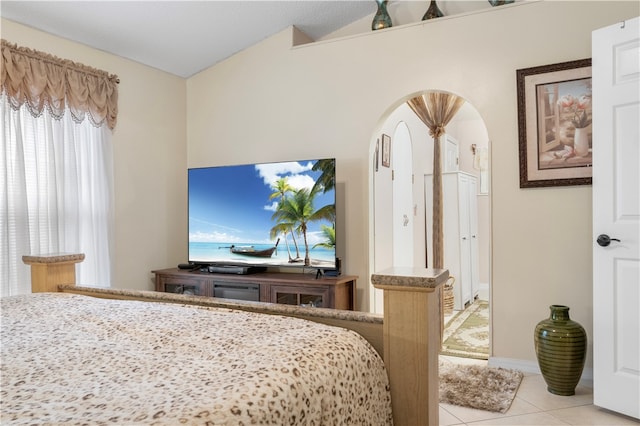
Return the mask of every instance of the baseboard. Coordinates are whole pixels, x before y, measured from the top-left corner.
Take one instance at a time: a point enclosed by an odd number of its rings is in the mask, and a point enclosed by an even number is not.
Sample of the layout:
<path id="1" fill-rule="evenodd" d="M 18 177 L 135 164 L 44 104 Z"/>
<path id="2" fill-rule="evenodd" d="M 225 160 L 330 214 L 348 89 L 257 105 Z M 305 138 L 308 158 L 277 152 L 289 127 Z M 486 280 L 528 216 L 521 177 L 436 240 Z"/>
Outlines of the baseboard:
<path id="1" fill-rule="evenodd" d="M 541 372 L 537 362 L 525 360 L 507 358 L 493 357 L 489 357 L 488 364 L 489 366 L 509 369 L 513 369 L 521 371 L 524 373 L 537 374 L 541 374 Z M 579 384 L 586 387 L 593 388 L 593 369 L 585 367 L 582 374 Z"/>
<path id="2" fill-rule="evenodd" d="M 490 296 L 489 291 L 489 284 L 487 283 L 479 283 L 478 286 L 478 293 L 477 295 L 478 299 L 482 300 L 486 300 L 488 301 Z"/>

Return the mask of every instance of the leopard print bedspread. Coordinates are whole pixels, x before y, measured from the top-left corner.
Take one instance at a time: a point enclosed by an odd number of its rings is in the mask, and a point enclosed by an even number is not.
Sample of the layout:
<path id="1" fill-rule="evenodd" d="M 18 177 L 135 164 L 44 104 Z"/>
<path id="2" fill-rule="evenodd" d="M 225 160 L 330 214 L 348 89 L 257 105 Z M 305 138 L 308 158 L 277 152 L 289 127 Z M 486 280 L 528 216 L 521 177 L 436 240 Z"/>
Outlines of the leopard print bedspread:
<path id="1" fill-rule="evenodd" d="M 358 333 L 294 318 L 222 309 L 136 301 L 108 300 L 68 294 L 38 293 L 4 298 L 1 303 L 1 333 L 0 424 L 4 424 L 224 425 L 270 424 L 275 425 L 390 425 L 392 420 L 388 378 L 382 361 L 374 349 Z"/>

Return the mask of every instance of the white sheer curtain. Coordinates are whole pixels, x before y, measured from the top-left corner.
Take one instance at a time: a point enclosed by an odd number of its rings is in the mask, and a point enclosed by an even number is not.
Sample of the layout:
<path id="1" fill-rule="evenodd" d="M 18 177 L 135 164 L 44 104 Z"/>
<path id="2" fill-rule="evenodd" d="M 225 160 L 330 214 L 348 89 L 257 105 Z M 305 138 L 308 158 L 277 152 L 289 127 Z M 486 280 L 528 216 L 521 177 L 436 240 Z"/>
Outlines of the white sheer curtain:
<path id="1" fill-rule="evenodd" d="M 67 112 L 61 120 L 54 120 L 46 110 L 35 119 L 24 104 L 18 111 L 11 107 L 5 93 L 0 97 L 2 122 L 2 145 L 0 153 L 0 292 L 2 296 L 31 292 L 29 267 L 22 262 L 22 255 L 57 253 L 85 253 L 85 260 L 76 266 L 77 282 L 100 286 L 109 286 L 111 277 L 112 173 L 111 130 L 105 125 L 96 128 L 88 119 L 78 123 L 73 121 Z"/>

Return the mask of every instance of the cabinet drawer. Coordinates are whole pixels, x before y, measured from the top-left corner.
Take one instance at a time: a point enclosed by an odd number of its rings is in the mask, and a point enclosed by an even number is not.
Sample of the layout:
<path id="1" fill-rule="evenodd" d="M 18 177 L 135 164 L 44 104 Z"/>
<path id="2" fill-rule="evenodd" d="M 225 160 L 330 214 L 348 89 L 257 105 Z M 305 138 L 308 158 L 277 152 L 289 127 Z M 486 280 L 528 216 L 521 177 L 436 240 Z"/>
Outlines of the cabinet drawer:
<path id="1" fill-rule="evenodd" d="M 271 285 L 271 302 L 292 305 L 301 305 L 313 307 L 322 307 L 329 308 L 333 307 L 333 301 L 330 297 L 330 292 L 328 288 L 318 287 L 307 287 L 280 285 Z"/>
<path id="2" fill-rule="evenodd" d="M 260 285 L 257 283 L 245 282 L 247 283 L 237 282 L 231 282 L 215 281 L 213 284 L 214 297 L 240 300 L 255 301 L 260 301 Z"/>
<path id="3" fill-rule="evenodd" d="M 204 280 L 190 277 L 182 277 L 162 276 L 157 278 L 157 291 L 179 294 L 195 295 L 200 296 L 212 296 L 211 284 Z"/>

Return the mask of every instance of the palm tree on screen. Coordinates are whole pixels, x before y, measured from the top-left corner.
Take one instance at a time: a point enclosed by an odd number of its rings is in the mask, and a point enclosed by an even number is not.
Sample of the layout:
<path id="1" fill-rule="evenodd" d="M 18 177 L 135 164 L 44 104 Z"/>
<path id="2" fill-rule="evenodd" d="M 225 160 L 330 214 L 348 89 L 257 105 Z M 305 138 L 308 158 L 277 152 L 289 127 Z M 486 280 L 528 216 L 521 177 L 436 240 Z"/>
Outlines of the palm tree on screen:
<path id="1" fill-rule="evenodd" d="M 292 233 L 293 226 L 291 223 L 279 222 L 278 224 L 271 228 L 270 234 L 270 238 L 274 239 L 278 234 L 283 233 L 285 244 L 288 252 L 289 262 L 292 262 L 300 259 L 299 248 L 293 232 Z M 269 197 L 269 201 L 279 197 L 281 203 L 284 201 L 288 193 L 295 189 L 289 185 L 286 177 L 278 179 L 272 186 L 273 192 Z M 296 251 L 296 259 L 292 258 L 287 236 L 290 232 Z"/>
<path id="2" fill-rule="evenodd" d="M 336 242 L 335 239 L 335 226 L 322 225 L 321 227 L 324 238 L 325 236 L 325 241 L 315 244 L 312 248 L 320 247 L 330 249 L 335 249 Z"/>
<path id="3" fill-rule="evenodd" d="M 307 231 L 309 223 L 321 220 L 332 220 L 335 215 L 335 205 L 327 205 L 315 211 L 313 204 L 317 191 L 304 188 L 293 191 L 292 196 L 285 197 L 280 204 L 278 210 L 271 216 L 279 223 L 288 223 L 295 224 L 295 231 L 299 232 L 303 237 L 305 248 L 305 255 L 304 262 L 305 266 L 310 266 L 309 247 L 307 236 Z"/>
<path id="4" fill-rule="evenodd" d="M 316 181 L 311 191 L 318 191 L 321 187 L 324 193 L 335 188 L 335 159 L 323 159 L 317 161 L 312 168 L 313 171 L 320 171 L 322 172 Z"/>
<path id="5" fill-rule="evenodd" d="M 322 172 L 314 184 L 312 191 L 318 191 L 322 189 L 323 193 L 331 190 L 335 190 L 335 159 L 323 159 L 318 161 L 313 165 L 312 170 Z M 322 231 L 325 237 L 325 241 L 314 245 L 314 247 L 322 247 L 335 249 L 335 204 L 331 206 L 333 207 L 331 223 L 334 225 L 331 227 L 324 225 L 322 227 Z"/>

